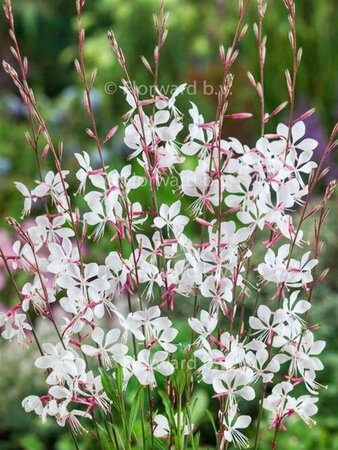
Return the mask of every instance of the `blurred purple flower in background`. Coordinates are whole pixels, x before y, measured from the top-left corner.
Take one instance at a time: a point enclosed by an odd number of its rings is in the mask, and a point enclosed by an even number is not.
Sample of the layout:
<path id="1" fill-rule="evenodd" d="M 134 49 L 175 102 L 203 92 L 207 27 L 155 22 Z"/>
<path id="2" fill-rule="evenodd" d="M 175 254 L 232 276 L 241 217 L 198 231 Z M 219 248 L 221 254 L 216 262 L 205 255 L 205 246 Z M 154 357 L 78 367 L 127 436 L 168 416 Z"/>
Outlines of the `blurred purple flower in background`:
<path id="1" fill-rule="evenodd" d="M 306 125 L 309 136 L 314 139 L 318 142 L 318 146 L 313 155 L 315 161 L 319 163 L 325 151 L 326 146 L 328 141 L 328 136 L 326 132 L 323 124 L 318 113 L 315 113 L 306 119 Z M 338 180 L 338 164 L 334 161 L 333 152 L 326 157 L 327 166 L 330 167 L 330 170 L 325 177 L 326 184 L 333 180 Z M 309 102 L 304 98 L 298 102 L 297 109 L 296 118 L 302 114 L 306 111 L 310 109 Z"/>

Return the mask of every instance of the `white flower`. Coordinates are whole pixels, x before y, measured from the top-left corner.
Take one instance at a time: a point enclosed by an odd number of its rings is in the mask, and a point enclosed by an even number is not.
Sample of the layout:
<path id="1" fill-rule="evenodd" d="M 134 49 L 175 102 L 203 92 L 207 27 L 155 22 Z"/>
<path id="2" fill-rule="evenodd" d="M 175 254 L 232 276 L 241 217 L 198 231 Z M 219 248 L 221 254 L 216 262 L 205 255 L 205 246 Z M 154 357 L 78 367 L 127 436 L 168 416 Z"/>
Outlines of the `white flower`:
<path id="1" fill-rule="evenodd" d="M 162 204 L 159 211 L 160 215 L 154 219 L 154 224 L 157 228 L 161 229 L 165 227 L 172 230 L 175 236 L 180 236 L 182 233 L 185 227 L 189 221 L 188 217 L 179 214 L 181 207 L 181 202 L 178 200 L 169 207 L 168 205 Z"/>
<path id="2" fill-rule="evenodd" d="M 290 247 L 287 243 L 279 248 L 277 256 L 272 249 L 268 249 L 264 259 L 265 262 L 258 265 L 258 271 L 259 273 L 265 281 L 276 283 L 282 283 L 287 281 L 288 277 L 288 272 L 286 260 L 287 256 L 289 255 Z"/>
<path id="3" fill-rule="evenodd" d="M 162 438 L 166 438 L 170 433 L 170 427 L 168 419 L 163 415 L 161 414 L 156 414 L 153 420 L 154 424 L 153 432 L 155 437 Z"/>
<path id="4" fill-rule="evenodd" d="M 317 259 L 309 260 L 311 252 L 307 252 L 302 256 L 301 261 L 297 261 L 291 258 L 288 273 L 289 271 L 288 280 L 288 286 L 298 287 L 305 286 L 313 281 L 312 270 L 318 263 Z"/>
<path id="5" fill-rule="evenodd" d="M 0 328 L 4 326 L 6 328 L 2 331 L 1 335 L 3 338 L 10 341 L 14 338 L 16 338 L 19 344 L 25 346 L 30 342 L 30 335 L 29 333 L 33 328 L 27 323 L 26 318 L 27 320 L 26 314 L 19 313 L 15 310 L 8 313 L 4 313 L 0 312 Z"/>
<path id="6" fill-rule="evenodd" d="M 213 386 L 214 390 L 218 396 L 226 396 L 229 400 L 231 407 L 236 403 L 236 397 L 240 397 L 244 399 L 249 401 L 255 399 L 255 392 L 253 388 L 248 384 L 252 383 L 254 375 L 252 369 L 232 369 L 225 371 L 221 372 L 213 381 Z"/>
<path id="7" fill-rule="evenodd" d="M 199 161 L 198 165 L 194 171 L 190 170 L 182 170 L 180 174 L 181 180 L 181 189 L 183 194 L 190 197 L 197 197 L 197 200 L 192 203 L 190 207 L 191 210 L 195 215 L 199 215 L 204 207 L 213 212 L 212 206 L 218 206 L 219 202 L 218 182 L 211 179 L 208 173 L 208 161 L 202 160 L 204 161 Z"/>
<path id="8" fill-rule="evenodd" d="M 16 182 L 14 183 L 16 187 L 24 197 L 24 203 L 23 216 L 25 216 L 29 214 L 32 206 L 32 196 L 29 190 L 24 184 L 19 182 Z"/>
<path id="9" fill-rule="evenodd" d="M 36 414 L 41 416 L 43 409 L 43 405 L 41 400 L 38 396 L 32 395 L 29 396 L 25 398 L 24 398 L 22 402 L 22 406 L 26 412 L 29 412 L 34 411 Z"/>
<path id="10" fill-rule="evenodd" d="M 292 383 L 286 382 L 282 382 L 276 385 L 275 385 L 273 389 L 271 394 L 263 401 L 263 407 L 269 411 L 273 412 L 272 419 L 272 424 L 277 426 L 286 413 L 288 409 L 288 401 L 290 398 L 289 394 L 293 389 Z"/>
<path id="11" fill-rule="evenodd" d="M 187 82 L 176 87 L 172 93 L 171 97 L 169 98 L 163 95 L 159 96 L 156 101 L 156 108 L 160 110 L 167 108 L 172 111 L 173 111 L 174 115 L 176 115 L 180 114 L 179 110 L 175 107 L 176 99 L 186 88 L 187 86 Z"/>
<path id="12" fill-rule="evenodd" d="M 226 307 L 223 302 L 231 302 L 233 295 L 233 285 L 230 279 L 223 276 L 219 282 L 214 275 L 209 275 L 203 282 L 200 287 L 202 295 L 207 298 L 211 297 L 213 302 L 213 307 L 217 309 L 219 307 L 224 311 L 226 311 Z"/>
<path id="13" fill-rule="evenodd" d="M 298 298 L 300 291 L 293 291 L 290 296 L 289 299 L 285 298 L 283 302 L 283 310 L 289 325 L 299 329 L 299 325 L 303 324 L 304 322 L 299 316 L 304 313 L 308 311 L 311 307 L 310 302 L 303 300 L 298 300 Z"/>
<path id="14" fill-rule="evenodd" d="M 285 321 L 285 315 L 284 310 L 280 309 L 273 313 L 266 305 L 260 305 L 257 311 L 257 317 L 251 316 L 249 320 L 250 327 L 254 330 L 254 335 L 258 335 L 258 338 L 264 341 L 271 341 L 275 334 L 278 334 L 278 330 L 282 329 L 281 328 L 281 324 Z"/>
<path id="15" fill-rule="evenodd" d="M 58 285 L 62 288 L 72 292 L 79 290 L 85 297 L 86 289 L 92 289 L 95 291 L 100 292 L 109 289 L 110 285 L 103 275 L 99 272 L 99 266 L 95 263 L 90 263 L 85 266 L 83 275 L 79 266 L 75 264 L 69 264 L 65 273 L 60 276 L 57 281 Z"/>
<path id="16" fill-rule="evenodd" d="M 35 366 L 41 369 L 51 369 L 51 372 L 48 376 L 46 382 L 49 384 L 53 384 L 62 383 L 69 375 L 74 377 L 78 374 L 78 370 L 75 361 L 75 356 L 72 351 L 64 349 L 61 343 L 55 345 L 48 343 L 42 345 L 43 352 L 44 350 L 44 355 L 37 358 L 35 362 Z"/>
<path id="17" fill-rule="evenodd" d="M 225 356 L 222 351 L 211 347 L 208 341 L 201 337 L 200 342 L 202 347 L 194 352 L 194 356 L 200 360 L 204 364 L 199 368 L 199 372 L 201 372 L 203 380 L 204 381 L 210 384 L 213 380 L 212 376 L 213 374 L 212 370 L 216 367 L 223 366 L 225 362 Z"/>
<path id="18" fill-rule="evenodd" d="M 153 421 L 154 423 L 154 429 L 153 427 L 154 436 L 160 438 L 167 438 L 170 434 L 171 428 L 168 420 L 165 416 L 161 414 L 156 414 Z M 189 435 L 192 430 L 190 430 L 190 426 L 184 424 L 185 418 L 184 414 L 181 411 L 180 416 L 180 424 L 183 429 L 183 434 L 185 435 Z M 178 421 L 178 414 L 174 414 L 174 420 L 177 427 Z"/>
<path id="19" fill-rule="evenodd" d="M 105 368 L 110 368 L 114 361 L 121 362 L 128 351 L 128 346 L 118 343 L 121 333 L 119 329 L 115 329 L 109 330 L 105 336 L 103 329 L 97 326 L 93 331 L 91 335 L 92 340 L 98 345 L 95 347 L 85 344 L 81 346 L 82 351 L 87 355 L 93 357 L 97 356 L 101 359 L 103 364 Z"/>
<path id="20" fill-rule="evenodd" d="M 188 111 L 193 120 L 193 123 L 189 125 L 189 141 L 182 145 L 181 152 L 185 155 L 192 156 L 200 152 L 200 157 L 204 157 L 207 153 L 207 149 L 208 145 L 212 139 L 213 134 L 211 129 L 204 127 L 204 120 L 203 116 L 199 112 L 197 106 L 191 102 L 192 108 Z"/>
<path id="21" fill-rule="evenodd" d="M 53 274 L 58 274 L 66 272 L 68 264 L 75 263 L 79 261 L 79 256 L 78 247 L 74 246 L 71 240 L 67 238 L 63 239 L 61 244 L 57 243 L 49 243 L 48 246 L 50 253 L 48 260 L 49 260 L 49 264 L 46 269 Z"/>
<path id="22" fill-rule="evenodd" d="M 277 357 L 270 358 L 268 351 L 264 348 L 262 348 L 257 350 L 256 354 L 249 352 L 246 356 L 246 360 L 249 366 L 254 370 L 255 374 L 255 379 L 262 378 L 263 383 L 268 383 L 272 382 L 275 373 L 277 373 L 280 369 L 280 365 Z"/>
<path id="23" fill-rule="evenodd" d="M 92 168 L 90 162 L 90 158 L 87 152 L 83 152 L 83 154 L 75 153 L 74 157 L 75 156 L 81 168 L 77 171 L 76 176 L 76 177 L 80 182 L 78 193 L 84 192 L 86 187 L 86 182 L 90 172 L 92 171 Z"/>
<path id="24" fill-rule="evenodd" d="M 168 352 L 160 351 L 155 352 L 152 356 L 150 351 L 146 349 L 139 351 L 137 356 L 137 360 L 133 364 L 133 372 L 140 384 L 145 385 L 156 386 L 156 381 L 154 372 L 156 371 L 160 373 L 165 376 L 170 376 L 174 372 L 174 368 L 172 364 L 166 360 L 168 356 Z"/>
<path id="25" fill-rule="evenodd" d="M 22 300 L 22 308 L 25 313 L 29 310 L 30 304 L 32 304 L 35 310 L 41 314 L 48 309 L 48 304 L 55 302 L 56 299 L 54 290 L 50 287 L 47 287 L 41 284 L 41 281 L 46 282 L 40 276 L 36 275 L 34 279 L 33 283 L 26 283 L 23 287 L 21 292 Z"/>
<path id="26" fill-rule="evenodd" d="M 152 299 L 154 295 L 154 284 L 157 284 L 160 288 L 164 283 L 160 273 L 158 267 L 143 260 L 139 268 L 138 273 L 139 283 L 146 283 L 147 286 L 145 290 L 146 292 L 146 296 L 148 300 Z"/>
<path id="27" fill-rule="evenodd" d="M 226 418 L 225 416 L 223 419 L 223 424 L 225 428 L 223 434 L 224 437 L 227 442 L 233 442 L 235 447 L 249 448 L 249 442 L 247 437 L 239 430 L 247 428 L 251 422 L 251 417 L 246 415 L 242 415 L 238 416 L 235 421 L 236 413 L 236 408 L 230 408 Z"/>
<path id="28" fill-rule="evenodd" d="M 200 319 L 193 318 L 187 319 L 190 326 L 196 333 L 200 335 L 200 337 L 207 338 L 210 336 L 217 326 L 218 318 L 216 314 L 211 314 L 203 309 L 200 313 Z"/>

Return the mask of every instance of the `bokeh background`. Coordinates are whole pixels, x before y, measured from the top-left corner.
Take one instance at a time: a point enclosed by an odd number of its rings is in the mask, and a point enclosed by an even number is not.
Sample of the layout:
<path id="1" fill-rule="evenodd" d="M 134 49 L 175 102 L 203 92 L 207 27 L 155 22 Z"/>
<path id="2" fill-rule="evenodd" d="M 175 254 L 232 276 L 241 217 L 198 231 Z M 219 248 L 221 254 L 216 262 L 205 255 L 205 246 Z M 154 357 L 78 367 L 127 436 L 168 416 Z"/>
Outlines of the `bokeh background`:
<path id="1" fill-rule="evenodd" d="M 53 136 L 64 141 L 65 165 L 75 169 L 74 153 L 84 151 L 97 155 L 86 133 L 87 119 L 82 106 L 82 92 L 72 63 L 77 55 L 75 0 L 13 0 L 19 41 L 30 62 L 29 77 Z M 179 101 L 182 110 L 187 111 L 190 101 L 197 102 L 206 119 L 212 120 L 217 99 L 215 95 L 204 95 L 204 82 L 217 88 L 222 76 L 222 69 L 218 59 L 219 44 L 230 45 L 237 18 L 235 0 L 166 0 L 166 6 L 170 13 L 169 35 L 162 55 L 160 85 L 169 86 L 187 82 L 195 87 L 196 95 L 184 95 Z M 159 0 L 88 0 L 83 22 L 86 29 L 86 45 L 87 67 L 98 67 L 97 81 L 92 98 L 100 131 L 104 133 L 121 120 L 121 116 L 127 109 L 122 92 L 108 93 L 112 86 L 121 84 L 121 73 L 107 42 L 106 31 L 113 29 L 125 53 L 129 69 L 136 84 L 148 86 L 151 81 L 139 57 L 144 54 L 151 61 L 156 36 L 152 24 L 152 13 L 158 10 Z M 296 0 L 299 44 L 303 47 L 303 60 L 299 76 L 296 110 L 299 115 L 314 106 L 318 112 L 307 120 L 308 134 L 319 141 L 316 158 L 320 158 L 331 130 L 338 117 L 338 10 L 335 0 Z M 317 289 L 311 320 L 322 325 L 316 336 L 328 341 L 323 357 L 325 372 L 321 374 L 320 382 L 329 387 L 321 392 L 317 425 L 310 431 L 298 420 L 289 422 L 289 433 L 281 433 L 279 450 L 338 450 L 338 229 L 337 222 L 338 204 L 336 196 L 331 203 L 331 214 L 322 234 L 325 244 L 320 265 L 322 269 L 331 267 L 326 281 Z M 44 426 L 32 415 L 25 414 L 20 405 L 21 398 L 34 392 L 42 392 L 43 381 L 32 367 L 33 349 L 27 352 L 11 344 L 0 342 L 0 450 L 67 450 L 72 448 L 67 433 L 48 422 Z M 12 183 L 19 180 L 30 185 L 37 176 L 35 158 L 25 142 L 24 133 L 27 127 L 25 108 L 6 74 L 0 70 L 0 244 L 8 255 L 15 237 L 4 221 L 7 216 L 20 217 L 23 200 Z M 266 92 L 266 110 L 270 112 L 287 98 L 283 71 L 292 64 L 288 43 L 288 21 L 282 0 L 270 0 L 264 27 L 267 35 Z M 252 145 L 259 129 L 259 104 L 246 76 L 247 70 L 257 75 L 257 50 L 252 27 L 240 47 L 240 54 L 235 66 L 235 80 L 229 112 L 253 112 L 253 120 L 229 124 L 225 134 L 234 135 Z M 211 408 L 208 391 L 201 387 L 195 422 L 202 428 L 204 445 L 212 445 L 211 430 L 205 415 L 205 408 Z M 120 167 L 129 155 L 123 143 L 123 135 L 118 133 L 105 149 L 105 159 L 111 166 Z M 0 308 L 5 308 L 17 301 L 0 261 Z M 13 62 L 5 20 L 0 18 L 0 52 L 3 59 Z M 329 162 L 331 171 L 317 191 L 321 194 L 329 181 L 338 177 L 338 159 L 333 155 Z M 271 433 L 266 425 L 261 449 L 270 449 Z M 252 0 L 247 22 L 257 21 L 256 3 Z M 39 333 L 48 339 L 48 323 L 36 321 Z M 95 444 L 89 440 L 81 445 L 83 449 L 96 449 Z M 272 121 L 269 128 L 272 132 L 276 123 Z M 312 229 L 309 223 L 308 235 L 310 240 Z M 100 244 L 95 251 L 100 254 Z"/>

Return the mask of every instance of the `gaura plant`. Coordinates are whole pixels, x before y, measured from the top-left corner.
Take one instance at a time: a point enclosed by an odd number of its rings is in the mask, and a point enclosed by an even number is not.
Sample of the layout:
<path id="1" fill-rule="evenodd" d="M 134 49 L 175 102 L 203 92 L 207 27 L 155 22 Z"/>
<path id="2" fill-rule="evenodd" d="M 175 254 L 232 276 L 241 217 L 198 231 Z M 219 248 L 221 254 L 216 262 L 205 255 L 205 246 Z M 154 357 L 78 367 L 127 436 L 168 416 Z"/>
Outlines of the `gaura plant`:
<path id="1" fill-rule="evenodd" d="M 269 114 L 265 111 L 264 92 L 266 41 L 263 30 L 267 1 L 257 0 L 258 22 L 254 27 L 259 59 L 259 80 L 247 74 L 260 100 L 261 124 L 257 142 L 250 146 L 227 134 L 227 120 L 251 118 L 250 113 L 227 113 L 233 80 L 232 69 L 238 54 L 238 46 L 249 28 L 245 21 L 249 1 L 238 1 L 238 22 L 230 48 L 220 47 L 220 60 L 224 70 L 215 116 L 206 121 L 195 104 L 189 105 L 187 129 L 175 101 L 187 86 L 183 83 L 167 96 L 159 88 L 160 57 L 167 34 L 167 18 L 163 5 L 154 20 L 158 38 L 152 63 L 141 57 L 154 82 L 152 95 L 142 99 L 129 73 L 124 54 L 112 31 L 107 38 L 123 73 L 122 88 L 129 108 L 123 123 L 124 142 L 134 163 L 119 171 L 106 165 L 103 149 L 118 131 L 115 125 L 104 137 L 99 136 L 90 96 L 96 77 L 96 69 L 88 76 L 84 59 L 85 35 L 81 19 L 86 0 L 77 0 L 79 56 L 74 65 L 84 88 L 84 106 L 90 122 L 86 132 L 97 148 L 100 164 L 94 165 L 88 153 L 74 154 L 80 167 L 76 174 L 78 185 L 75 201 L 69 187 L 69 171 L 64 167 L 62 142 L 55 143 L 28 82 L 28 60 L 20 52 L 10 0 L 4 6 L 13 45 L 11 49 L 18 68 L 3 63 L 27 108 L 30 126 L 25 138 L 36 156 L 39 180 L 27 186 L 18 181 L 15 185 L 24 198 L 23 217 L 39 211 L 24 228 L 15 218 L 6 219 L 19 237 L 13 247 L 14 257 L 0 253 L 18 296 L 17 304 L 0 314 L 2 337 L 25 346 L 36 345 L 41 355 L 33 363 L 47 378 L 44 396 L 30 395 L 21 402 L 25 410 L 40 415 L 42 422 L 51 417 L 62 427 L 68 426 L 76 449 L 88 430 L 95 438 L 98 449 L 199 449 L 203 436 L 193 422 L 194 410 L 199 401 L 197 386 L 204 384 L 218 413 L 207 412 L 214 431 L 217 450 L 239 447 L 258 449 L 264 414 L 269 415 L 273 450 L 277 447 L 279 432 L 286 429 L 289 416 L 297 416 L 308 425 L 313 425 L 320 385 L 316 373 L 324 368 L 318 356 L 326 345 L 314 337 L 317 324 L 311 324 L 309 314 L 316 287 L 327 275 L 315 273 L 321 249 L 320 233 L 335 186 L 332 182 L 315 205 L 312 198 L 318 182 L 326 175 L 325 161 L 336 145 L 337 125 L 333 131 L 319 165 L 311 159 L 318 143 L 306 135 L 306 120 L 314 109 L 294 118 L 296 80 L 302 52 L 297 45 L 295 1 L 284 0 L 290 26 L 289 38 L 294 66 L 285 72 L 289 99 Z M 33 326 L 37 316 L 43 317 L 55 331 L 55 342 L 41 342 Z M 174 179 L 178 183 L 171 202 L 160 204 L 159 193 Z M 290 105 L 286 124 L 280 123 L 275 130 L 267 129 L 270 119 Z M 308 243 L 302 231 L 304 221 L 315 218 L 314 234 Z M 109 242 L 99 260 L 92 255 L 96 241 Z M 191 339 L 187 342 L 179 337 L 183 328 L 190 328 Z M 18 286 L 16 272 L 25 272 L 27 283 Z M 50 157 L 56 169 L 46 171 L 43 162 Z M 255 420 L 247 412 L 255 408 L 259 411 Z M 147 206 L 140 204 L 145 189 Z M 199 228 L 199 239 L 190 231 Z M 132 405 L 125 400 L 132 391 Z M 133 171 L 139 165 L 142 175 Z M 253 437 L 250 444 L 246 431 Z"/>

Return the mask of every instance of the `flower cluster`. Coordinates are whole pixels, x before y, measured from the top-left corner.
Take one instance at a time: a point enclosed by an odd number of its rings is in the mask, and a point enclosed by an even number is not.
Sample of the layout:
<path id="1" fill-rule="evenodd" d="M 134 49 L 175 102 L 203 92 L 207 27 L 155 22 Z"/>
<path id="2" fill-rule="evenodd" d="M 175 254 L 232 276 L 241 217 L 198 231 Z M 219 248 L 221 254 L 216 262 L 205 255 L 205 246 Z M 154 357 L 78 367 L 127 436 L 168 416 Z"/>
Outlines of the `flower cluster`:
<path id="1" fill-rule="evenodd" d="M 76 154 L 78 187 L 74 206 L 70 187 L 75 177 L 61 167 L 62 148 L 56 149 L 33 96 L 15 70 L 5 65 L 37 121 L 55 162 L 56 171 L 49 170 L 33 187 L 15 183 L 24 199 L 23 215 L 45 210 L 24 226 L 13 219 L 8 220 L 18 237 L 9 255 L 0 254 L 18 293 L 19 302 L 8 311 L 0 312 L 0 325 L 3 337 L 27 346 L 34 340 L 41 352 L 34 365 L 46 375 L 46 392 L 40 397 L 32 395 L 22 400 L 26 412 L 34 411 L 43 421 L 52 416 L 60 426 L 69 425 L 73 435 L 95 423 L 95 413 L 100 409 L 104 417 L 111 416 L 113 409 L 124 420 L 125 448 L 130 448 L 133 423 L 143 390 L 147 391 L 151 439 L 168 439 L 181 449 L 186 436 L 191 435 L 196 449 L 189 406 L 182 407 L 182 401 L 191 397 L 197 383 L 210 384 L 218 411 L 218 448 L 230 445 L 249 447 L 249 442 L 243 431 L 252 421 L 245 405 L 257 398 L 257 406 L 268 411 L 276 437 L 288 417 L 294 414 L 312 425 L 320 386 L 316 373 L 324 368 L 318 356 L 326 344 L 313 336 L 317 326 L 308 322 L 314 288 L 325 276 L 314 276 L 320 250 L 319 234 L 333 186 L 329 187 L 321 204 L 310 211 L 309 201 L 316 182 L 323 176 L 322 162 L 318 165 L 311 159 L 318 142 L 306 136 L 304 117 L 278 125 L 275 134 L 265 134 L 264 128 L 270 116 L 262 113 L 262 131 L 255 145 L 247 145 L 232 137 L 224 138 L 224 119 L 248 119 L 249 113 L 225 115 L 232 84 L 230 68 L 237 56 L 234 45 L 246 34 L 245 26 L 226 55 L 221 47 L 221 57 L 225 72 L 216 119 L 207 122 L 193 102 L 185 118 L 176 103 L 187 85 L 177 86 L 168 98 L 156 88 L 153 98 L 141 99 L 127 72 L 125 59 L 112 31 L 107 36 L 124 74 L 122 90 L 130 109 L 124 116 L 123 137 L 131 162 L 120 170 L 112 169 L 104 162 L 102 148 L 118 129 L 113 127 L 102 141 L 99 137 L 90 101 L 90 90 L 95 80 L 95 71 L 88 83 L 83 60 L 83 31 L 80 17 L 85 0 L 77 0 L 80 58 L 75 68 L 85 86 L 85 107 L 92 124 L 87 133 L 96 145 L 102 165 L 96 167 L 89 153 Z M 31 317 L 42 316 L 55 331 L 55 341 L 40 343 Z M 305 240 L 302 229 L 303 222 L 320 210 L 320 217 L 316 226 L 314 252 Z M 155 20 L 158 37 L 157 55 L 166 38 L 164 9 Z M 124 393 L 135 383 L 138 387 L 130 417 L 126 420 Z M 177 180 L 177 188 L 161 203 L 159 194 L 171 179 Z M 15 282 L 15 271 L 25 272 L 26 283 L 17 287 Z M 153 398 L 158 391 L 165 408 L 155 411 Z M 194 368 L 183 371 L 175 364 L 193 360 Z M 239 2 L 240 24 L 245 14 L 244 2 Z M 142 429 L 145 442 L 144 400 L 142 396 Z M 7 0 L 6 14 L 13 29 L 10 4 Z M 188 343 L 180 332 L 182 327 L 192 335 Z M 95 242 L 102 251 L 95 257 L 91 251 Z M 292 21 L 292 0 L 285 0 Z M 147 69 L 157 78 L 147 60 L 143 59 Z M 116 449 L 118 445 L 117 428 L 113 427 Z M 256 450 L 260 423 L 259 418 L 256 435 Z M 252 79 L 259 93 L 263 88 Z"/>
<path id="2" fill-rule="evenodd" d="M 196 374 L 200 380 L 212 386 L 217 400 L 226 399 L 226 407 L 219 412 L 224 440 L 245 446 L 248 442 L 240 430 L 248 426 L 252 418 L 240 415 L 240 403 L 255 399 L 255 384 L 259 379 L 264 385 L 276 382 L 271 395 L 264 400 L 264 407 L 271 412 L 272 425 L 280 426 L 284 418 L 296 412 L 308 424 L 316 410 L 317 389 L 316 372 L 324 368 L 317 356 L 324 347 L 323 341 L 316 341 L 304 317 L 312 304 L 302 298 L 301 290 L 308 292 L 313 281 L 312 270 L 318 262 L 307 250 L 299 260 L 292 256 L 293 247 L 304 245 L 302 232 L 293 223 L 292 209 L 302 204 L 308 193 L 306 177 L 316 166 L 311 159 L 316 142 L 305 137 L 304 122 L 296 122 L 291 130 L 281 124 L 271 139 L 263 135 L 252 149 L 235 138 L 216 140 L 218 123 L 206 123 L 194 104 L 189 111 L 192 121 L 183 145 L 178 144 L 178 135 L 182 128 L 183 116 L 175 105 L 176 94 L 184 90 L 181 85 L 171 98 L 157 98 L 153 116 L 132 108 L 125 129 L 125 143 L 146 173 L 144 177 L 133 175 L 131 164 L 121 170 L 93 169 L 88 153 L 76 155 L 80 168 L 76 175 L 87 206 L 85 211 L 68 211 L 68 171 L 58 173 L 48 172 L 33 190 L 17 182 L 17 187 L 25 198 L 24 214 L 28 214 L 33 202 L 50 199 L 55 211 L 36 217 L 33 224 L 25 231 L 17 224 L 21 239 L 14 244 L 13 269 L 25 270 L 32 278 L 20 289 L 22 303 L 0 317 L 4 338 L 27 342 L 31 341 L 31 326 L 24 318 L 32 310 L 54 322 L 60 342 L 55 345 L 46 342 L 35 365 L 47 372 L 48 392 L 41 398 L 30 396 L 22 402 L 26 410 L 34 411 L 44 419 L 52 415 L 61 426 L 68 422 L 77 430 L 81 429 L 80 418 L 91 418 L 93 408 L 109 409 L 109 402 L 99 378 L 88 366 L 88 357 L 107 370 L 118 364 L 123 368 L 124 390 L 133 375 L 142 386 L 156 387 L 159 374 L 169 379 L 175 369 L 170 360 L 180 342 L 177 329 L 166 315 L 176 309 L 176 300 L 193 306 L 192 299 L 197 299 L 202 307 L 199 316 L 189 317 L 188 322 L 192 330 L 194 355 L 200 363 Z M 162 204 L 150 212 L 131 199 L 134 191 L 147 181 L 152 192 L 161 188 L 166 176 L 174 173 L 179 177 L 182 196 L 193 198 L 187 209 L 179 199 L 170 205 Z M 119 250 L 108 252 L 101 264 L 82 261 L 81 252 L 84 238 L 97 240 L 107 235 L 112 239 L 129 241 L 130 253 Z M 273 287 L 271 307 L 261 304 L 246 323 L 237 324 L 239 312 L 252 292 L 259 294 L 267 283 Z M 250 278 L 247 268 L 252 258 L 254 237 L 267 227 L 271 236 L 265 243 L 264 261 L 256 265 L 256 276 Z M 186 231 L 192 220 L 198 221 L 205 232 L 202 242 L 193 242 Z M 64 313 L 60 330 L 52 317 L 56 301 Z M 117 326 L 106 332 L 99 324 L 104 316 L 110 317 Z M 310 394 L 292 398 L 290 394 L 302 382 Z M 184 159 L 195 155 L 196 166 L 179 171 Z M 116 299 L 121 297 L 133 307 L 128 314 Z M 227 321 L 232 331 L 219 331 Z M 83 230 L 81 243 L 76 235 L 80 226 Z M 128 346 L 133 339 L 135 346 L 133 355 Z M 133 107 L 131 91 L 127 99 Z M 281 372 L 288 381 L 281 381 Z"/>

